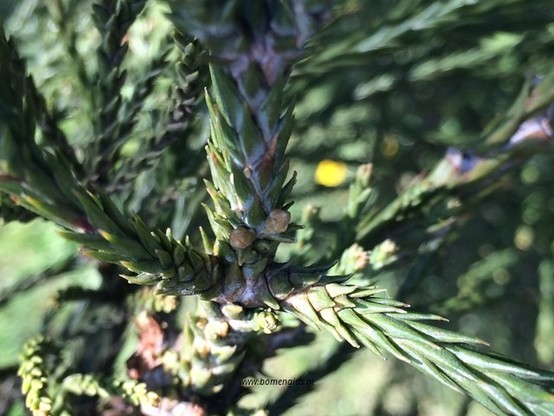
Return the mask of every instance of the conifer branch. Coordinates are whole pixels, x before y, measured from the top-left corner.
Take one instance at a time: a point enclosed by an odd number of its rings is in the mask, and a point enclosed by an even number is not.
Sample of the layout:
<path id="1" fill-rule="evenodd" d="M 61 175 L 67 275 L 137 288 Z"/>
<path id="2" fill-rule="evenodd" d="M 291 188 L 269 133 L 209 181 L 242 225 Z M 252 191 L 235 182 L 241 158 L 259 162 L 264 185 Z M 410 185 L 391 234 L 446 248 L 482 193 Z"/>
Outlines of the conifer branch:
<path id="1" fill-rule="evenodd" d="M 203 89 L 207 83 L 208 74 L 205 55 L 206 51 L 194 40 L 180 33 L 174 33 L 173 38 L 178 50 L 178 56 L 175 66 L 177 81 L 171 106 L 166 118 L 163 133 L 150 137 L 141 148 L 139 153 L 129 158 L 125 166 L 118 170 L 114 179 L 110 184 L 110 188 L 116 189 L 121 188 L 136 178 L 138 174 L 153 167 L 163 152 L 179 141 L 186 141 L 191 133 L 193 124 L 195 111 L 203 97 Z M 130 102 L 138 103 L 136 112 L 144 98 L 136 97 Z M 147 82 L 152 82 L 156 78 L 152 76 Z M 195 164 L 190 161 L 191 166 Z"/>
<path id="2" fill-rule="evenodd" d="M 128 49 L 128 45 L 125 39 L 128 29 L 142 11 L 146 3 L 146 0 L 100 0 L 93 5 L 93 16 L 95 24 L 102 37 L 102 42 L 97 51 L 99 70 L 94 82 L 93 107 L 96 111 L 93 121 L 94 132 L 96 139 L 93 143 L 92 155 L 88 161 L 92 182 L 106 187 L 108 175 L 119 156 L 120 149 L 127 139 L 134 124 L 134 118 L 132 114 L 122 116 L 123 100 L 121 93 L 126 77 L 125 71 L 120 68 Z"/>
<path id="3" fill-rule="evenodd" d="M 215 63 L 223 64 L 211 66 L 213 90 L 207 97 L 211 118 L 212 136 L 207 148 L 213 183 L 207 183 L 209 193 L 215 204 L 215 211 L 207 210 L 217 238 L 222 244 L 238 251 L 245 257 L 258 257 L 255 251 L 266 252 L 268 257 L 272 256 L 279 241 L 292 241 L 295 227 L 291 225 L 287 201 L 294 179 L 286 183 L 288 167 L 284 154 L 292 126 L 292 106 L 284 102 L 283 93 L 292 64 L 303 55 L 302 47 L 312 33 L 315 22 L 310 7 L 300 2 L 286 2 L 266 1 L 253 4 L 242 1 L 216 2 L 208 12 L 207 6 L 196 3 L 183 7 L 177 2 L 173 2 L 172 19 L 177 27 L 196 36 L 209 50 Z M 256 249 L 241 252 L 260 241 Z"/>
<path id="4" fill-rule="evenodd" d="M 456 195 L 464 202 L 463 206 L 469 206 L 472 199 L 478 198 L 495 184 L 500 177 L 514 168 L 520 166 L 532 156 L 540 151 L 552 149 L 553 136 L 550 124 L 552 115 L 548 110 L 554 99 L 554 70 L 538 87 L 532 90 L 525 86 L 519 98 L 500 123 L 496 123 L 488 129 L 483 150 L 475 152 L 465 151 L 450 148 L 433 170 L 422 179 L 410 186 L 400 195 L 380 211 L 366 211 L 357 225 L 356 241 L 375 241 L 383 230 L 393 227 L 399 218 L 411 218 L 423 207 L 427 209 L 437 201 L 444 201 L 447 195 Z M 460 209 L 453 208 L 451 214 L 459 213 Z"/>
<path id="5" fill-rule="evenodd" d="M 259 337 L 261 331 L 266 333 L 276 331 L 277 321 L 272 313 L 251 311 L 236 305 L 221 305 L 211 302 L 200 302 L 194 314 L 187 314 L 182 331 L 177 334 L 164 330 L 167 326 L 162 314 L 139 313 L 136 320 L 140 338 L 139 345 L 135 353 L 127 362 L 129 375 L 138 381 L 145 381 L 151 389 L 158 390 L 171 387 L 178 390 L 185 390 L 198 399 L 198 403 L 203 405 L 212 414 L 224 414 L 238 399 L 246 391 L 240 383 L 241 377 L 253 375 L 261 366 L 258 355 L 264 353 L 272 355 L 276 348 L 282 348 L 293 339 L 286 330 L 275 332 L 266 340 Z M 163 369 L 164 377 L 158 376 Z M 258 342 L 263 342 L 264 348 Z"/>
<path id="6" fill-rule="evenodd" d="M 31 79 L 25 76 L 25 68 L 11 41 L 0 35 L 0 75 L 12 80 L 0 90 L 1 107 L 0 118 L 2 130 L 0 140 L 0 189 L 10 194 L 19 205 L 70 230 L 59 233 L 63 236 L 84 246 L 84 252 L 102 261 L 120 264 L 137 275 L 124 276 L 133 283 L 147 285 L 159 284 L 159 291 L 183 294 L 201 293 L 215 286 L 219 271 L 217 260 L 191 247 L 188 242 L 182 243 L 173 239 L 170 232 L 150 231 L 138 216 L 131 220 L 123 215 L 107 195 L 98 190 L 87 191 L 77 179 L 64 157 L 55 149 L 49 151 L 39 148 L 34 140 L 35 114 L 36 109 L 28 98 Z"/>
<path id="7" fill-rule="evenodd" d="M 283 311 L 354 346 L 365 346 L 380 356 L 393 355 L 456 390 L 466 393 L 497 414 L 548 415 L 554 412 L 554 373 L 532 369 L 486 350 L 480 340 L 439 328 L 440 316 L 407 312 L 408 305 L 378 295 L 383 290 L 346 283 L 349 276 L 332 276 L 328 266 L 304 267 L 274 262 L 278 243 L 292 241 L 296 226 L 290 222 L 289 200 L 294 178 L 288 179 L 288 164 L 285 152 L 292 128 L 292 106 L 283 95 L 293 64 L 305 55 L 305 43 L 326 14 L 327 6 L 299 0 L 265 0 L 253 3 L 246 0 L 180 2 L 172 0 L 172 17 L 178 30 L 195 35 L 210 52 L 212 88 L 206 95 L 212 133 L 207 149 L 212 181 L 206 184 L 215 208 L 206 208 L 216 239 L 215 243 L 203 232 L 204 251 L 172 237 L 171 232 L 151 231 L 139 217 L 128 218 L 103 191 L 83 185 L 71 156 L 57 147 L 66 145 L 53 117 L 45 119 L 51 134 L 49 146 L 39 147 L 35 141 L 36 120 L 47 116 L 45 103 L 37 100 L 33 84 L 11 41 L 0 35 L 0 78 L 9 80 L 0 86 L 0 189 L 22 206 L 69 229 L 60 234 L 82 245 L 84 252 L 104 262 L 119 264 L 135 274 L 123 277 L 139 285 L 156 285 L 158 294 L 199 295 L 213 310 L 202 311 L 200 316 L 189 316 L 181 341 L 183 350 L 159 351 L 161 364 L 176 380 L 177 387 L 194 394 L 212 396 L 222 392 L 235 399 L 239 394 L 229 379 L 242 370 L 248 373 L 243 355 L 250 338 L 259 331 L 271 333 L 280 329 L 276 313 Z M 474 191 L 533 152 L 532 144 L 550 143 L 551 133 L 543 115 L 537 116 L 554 99 L 553 71 L 509 118 L 491 133 L 490 143 L 505 146 L 495 153 L 488 148 L 480 157 L 468 158 L 454 150 L 422 182 L 377 214 L 364 212 L 363 204 L 368 194 L 363 171 L 352 188 L 347 213 L 350 231 L 361 217 L 366 216 L 357 229 L 359 239 L 377 238 L 376 232 L 419 209 L 436 196 Z M 127 48 L 122 42 L 127 29 L 143 7 L 145 1 L 107 0 L 95 5 L 96 24 L 105 34 L 98 52 L 101 65 L 95 91 L 97 141 L 88 166 L 92 181 L 104 187 L 107 175 L 134 123 L 125 117 L 120 91 L 125 77 L 121 64 Z M 57 346 L 41 337 L 26 345 L 20 370 L 29 407 L 37 414 L 48 414 L 53 407 L 49 389 L 58 379 L 48 376 L 47 353 L 59 358 Z M 136 405 L 148 398 L 157 400 L 139 380 L 124 383 L 112 392 L 92 375 L 77 373 L 66 378 L 65 388 L 78 395 L 105 396 L 123 394 L 136 398 Z M 357 270 L 355 249 L 338 268 L 340 273 Z M 448 1 L 442 16 L 455 11 L 454 3 Z M 187 119 L 173 113 L 179 129 Z M 362 250 L 363 266 L 367 266 L 367 253 Z M 183 101 L 185 114 L 191 102 Z M 129 109 L 134 118 L 139 107 Z"/>
<path id="8" fill-rule="evenodd" d="M 225 388 L 226 384 L 235 374 L 245 355 L 245 344 L 254 336 L 257 329 L 255 325 L 256 320 L 246 316 L 242 307 L 230 305 L 223 308 L 219 305 L 208 302 L 201 302 L 197 313 L 187 315 L 183 330 L 174 346 L 160 354 L 160 361 L 166 372 L 172 376 L 174 385 L 179 388 L 183 388 L 203 397 L 208 397 L 219 393 Z"/>
<path id="9" fill-rule="evenodd" d="M 314 287 L 290 296 L 282 303 L 282 307 L 299 317 L 303 321 L 314 328 L 327 330 L 339 340 L 345 340 L 355 347 L 365 346 L 380 356 L 386 353 L 406 362 L 455 390 L 466 393 L 496 414 L 531 415 L 548 415 L 554 411 L 554 373 L 530 368 L 484 349 L 483 341 L 442 329 L 435 325 L 424 324 L 420 321 L 440 321 L 445 319 L 432 315 L 405 311 L 408 305 L 387 298 L 376 296 L 384 290 L 373 288 L 364 289 L 346 285 L 330 284 L 322 287 Z"/>
<path id="10" fill-rule="evenodd" d="M 26 396 L 26 406 L 36 416 L 48 416 L 61 414 L 68 411 L 73 411 L 68 395 L 96 397 L 104 400 L 113 396 L 120 395 L 136 406 L 145 404 L 152 405 L 157 405 L 161 398 L 155 393 L 148 390 L 145 384 L 132 380 L 122 380 L 118 379 L 104 383 L 93 375 L 76 373 L 65 375 L 57 367 L 62 360 L 60 354 L 61 350 L 60 346 L 44 336 L 37 336 L 27 341 L 23 348 L 18 375 L 22 377 L 22 391 Z M 56 395 L 52 394 L 56 390 Z"/>
<path id="11" fill-rule="evenodd" d="M 26 405 L 28 409 L 32 411 L 34 416 L 50 416 L 53 403 L 48 391 L 49 383 L 48 377 L 49 365 L 50 364 L 47 360 L 47 354 L 57 354 L 57 349 L 51 341 L 41 336 L 29 340 L 24 346 L 21 358 L 21 364 L 17 374 L 22 378 L 22 391 L 26 396 Z"/>
<path id="12" fill-rule="evenodd" d="M 66 1 L 62 0 L 51 0 L 46 2 L 46 6 L 53 23 L 55 24 L 59 32 L 60 39 L 65 48 L 71 68 L 74 74 L 77 85 L 76 86 L 80 93 L 86 98 L 85 103 L 87 111 L 94 112 L 94 100 L 91 76 L 84 58 L 77 49 L 77 34 L 74 27 L 71 26 L 71 10 L 68 6 Z"/>
<path id="13" fill-rule="evenodd" d="M 384 52 L 401 50 L 416 42 L 424 42 L 439 33 L 448 35 L 461 31 L 468 35 L 472 33 L 471 29 L 494 18 L 508 25 L 508 30 L 512 29 L 515 22 L 525 26 L 531 23 L 540 27 L 542 21 L 546 25 L 552 18 L 552 11 L 547 9 L 544 4 L 536 3 L 526 9 L 529 13 L 522 17 L 518 10 L 524 3 L 520 0 L 512 0 L 506 3 L 488 2 L 475 3 L 470 0 L 449 0 L 443 3 L 423 3 L 419 2 L 408 5 L 403 3 L 393 4 L 387 11 L 388 18 L 384 19 L 380 15 L 377 27 L 372 24 L 367 25 L 371 33 L 359 33 L 345 38 L 339 37 L 337 41 L 330 44 L 303 65 L 300 71 L 301 75 L 318 74 L 354 66 L 365 66 L 373 58 Z M 434 74 L 449 71 L 455 68 L 453 61 L 448 61 L 443 68 L 439 68 Z M 468 57 L 456 61 L 460 67 L 467 65 Z M 359 6 L 349 11 L 353 14 L 360 13 Z M 431 43 L 425 50 L 429 55 L 433 46 Z M 417 73 L 411 76 L 417 79 Z"/>
<path id="14" fill-rule="evenodd" d="M 273 199 L 266 197 L 285 190 L 284 181 L 272 182 L 282 174 L 275 166 L 281 165 L 288 134 L 279 141 L 266 141 L 279 136 L 275 128 L 269 129 L 260 120 L 285 120 L 258 115 L 271 94 L 262 94 L 280 77 L 281 60 L 277 60 L 270 70 L 263 71 L 263 63 L 275 58 L 271 51 L 265 50 L 265 60 L 258 62 L 255 53 L 251 52 L 260 40 L 271 38 L 271 31 L 267 29 L 263 13 L 259 10 L 253 15 L 242 9 L 243 2 L 229 2 L 217 12 L 210 12 L 200 6 L 188 8 L 173 7 L 173 18 L 178 27 L 188 25 L 216 58 L 227 64 L 227 71 L 212 68 L 213 93 L 207 97 L 212 123 L 212 139 L 208 147 L 210 166 L 214 182 L 207 187 L 215 203 L 215 212 L 208 211 L 218 241 L 227 242 L 239 254 L 238 261 L 230 264 L 223 284 L 214 300 L 221 303 L 236 303 L 251 307 L 268 306 L 275 309 L 283 308 L 317 329 L 326 329 L 340 340 L 346 340 L 354 346 L 364 345 L 380 355 L 385 351 L 427 373 L 454 389 L 465 392 L 494 411 L 527 414 L 531 412 L 549 412 L 552 404 L 552 394 L 541 383 L 553 381 L 552 373 L 530 370 L 489 353 L 475 350 L 478 340 L 421 323 L 420 320 L 441 320 L 438 316 L 406 313 L 404 304 L 375 296 L 380 290 L 339 284 L 345 278 L 325 276 L 326 269 L 303 269 L 260 261 L 255 241 L 266 237 L 264 229 L 272 211 L 286 207 L 280 195 Z M 254 35 L 247 40 L 243 40 L 241 31 L 233 26 L 233 15 L 240 13 Z M 452 174 L 431 176 L 429 188 L 434 192 L 437 179 L 443 186 L 452 187 L 456 176 Z M 474 181 L 495 171 L 506 159 L 500 156 L 498 164 L 485 163 L 484 168 L 469 178 Z M 398 210 L 410 205 L 401 200 L 375 222 L 381 224 L 386 216 L 395 219 Z M 233 259 L 232 251 L 215 249 L 214 253 Z M 281 99 L 277 99 L 272 114 L 281 115 Z M 287 231 L 289 221 L 287 217 L 281 232 Z M 260 95 L 250 96 L 249 91 L 260 91 Z M 428 190 L 423 187 L 416 200 Z M 267 2 L 264 6 L 271 8 L 275 3 Z M 353 214 L 358 215 L 358 208 L 353 206 Z M 299 50 L 289 55 L 299 57 Z M 264 182 L 265 174 L 273 179 Z M 272 255 L 265 254 L 266 259 L 272 260 Z M 461 182 L 470 182 L 466 175 Z"/>

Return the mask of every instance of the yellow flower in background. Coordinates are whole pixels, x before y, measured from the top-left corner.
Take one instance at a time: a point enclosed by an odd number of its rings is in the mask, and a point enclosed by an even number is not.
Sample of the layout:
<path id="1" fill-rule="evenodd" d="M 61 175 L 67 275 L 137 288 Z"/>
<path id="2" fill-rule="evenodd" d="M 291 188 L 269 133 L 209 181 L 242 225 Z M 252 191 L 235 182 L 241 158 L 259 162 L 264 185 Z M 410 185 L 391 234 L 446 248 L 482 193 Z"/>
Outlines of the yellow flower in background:
<path id="1" fill-rule="evenodd" d="M 348 171 L 347 165 L 343 162 L 325 159 L 318 163 L 315 172 L 315 181 L 319 184 L 328 187 L 335 187 L 340 185 L 346 180 Z"/>

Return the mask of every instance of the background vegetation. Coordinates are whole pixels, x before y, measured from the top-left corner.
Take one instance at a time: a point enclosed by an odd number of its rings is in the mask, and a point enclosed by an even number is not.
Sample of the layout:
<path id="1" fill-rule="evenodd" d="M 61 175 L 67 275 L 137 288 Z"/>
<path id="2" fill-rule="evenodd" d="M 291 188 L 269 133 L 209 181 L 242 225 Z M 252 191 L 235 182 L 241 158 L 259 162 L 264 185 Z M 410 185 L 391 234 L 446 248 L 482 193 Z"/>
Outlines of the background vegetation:
<path id="1" fill-rule="evenodd" d="M 448 155 L 462 157 L 459 170 L 506 149 L 506 142 L 495 143 L 486 132 L 503 121 L 525 86 L 551 81 L 554 64 L 554 9 L 548 0 L 441 1 L 411 0 L 383 1 L 337 0 L 333 6 L 336 18 L 310 45 L 314 55 L 295 66 L 287 95 L 296 96 L 296 123 L 289 147 L 291 169 L 299 173 L 293 193 L 292 219 L 306 227 L 297 233 L 297 243 L 280 247 L 278 260 L 299 259 L 305 264 L 334 262 L 351 244 L 343 232 L 344 210 L 360 165 L 372 163 L 368 220 L 356 224 L 357 259 L 366 255 L 370 260 L 360 273 L 388 289 L 391 297 L 409 303 L 416 311 L 437 313 L 450 319 L 448 328 L 487 340 L 497 352 L 543 369 L 554 370 L 554 156 L 551 137 L 537 149 L 524 150 L 502 174 L 487 174 L 466 186 L 442 190 L 421 204 L 416 195 L 424 176 Z M 120 113 L 137 120 L 120 151 L 135 168 L 109 175 L 116 193 L 131 211 L 140 213 L 149 226 L 171 227 L 177 239 L 187 234 L 198 241 L 198 225 L 206 225 L 200 203 L 209 201 L 201 178 L 208 176 L 203 146 L 209 135 L 205 105 L 199 103 L 186 143 L 170 140 L 158 149 L 144 137 L 164 137 L 168 101 L 173 97 L 179 51 L 167 41 L 173 29 L 164 14 L 169 10 L 163 2 L 150 1 L 126 34 L 129 50 L 122 65 L 128 77 L 121 89 L 125 102 Z M 60 321 L 86 318 L 86 300 L 63 300 L 63 288 L 99 288 L 102 278 L 93 259 L 81 255 L 77 246 L 55 234 L 58 228 L 42 220 L 25 217 L 2 197 L 4 222 L 0 230 L 0 414 L 24 414 L 16 372 L 18 356 L 26 339 L 52 324 L 49 320 L 61 301 L 72 305 Z M 319 334 L 311 343 L 279 352 L 265 363 L 263 372 L 272 377 L 316 376 L 316 388 L 283 414 L 292 415 L 416 415 L 488 415 L 488 410 L 395 360 L 383 361 L 369 352 L 339 345 L 329 335 Z M 92 1 L 56 0 L 0 3 L 0 17 L 7 33 L 13 36 L 33 78 L 80 158 L 85 160 L 96 128 L 90 123 L 91 105 L 82 76 L 105 72 L 95 54 L 103 37 L 91 18 Z M 298 391 L 259 387 L 242 399 L 244 406 L 257 407 L 268 401 L 287 403 L 286 394 L 301 395 Z M 119 360 L 124 363 L 137 345 L 130 317 L 123 317 L 126 334 Z M 372 220 L 400 195 L 410 202 L 391 219 Z M 110 305 L 90 322 L 91 328 L 109 327 Z M 546 132 L 553 112 L 546 109 L 538 114 Z M 23 223 L 8 220 L 18 217 Z"/>

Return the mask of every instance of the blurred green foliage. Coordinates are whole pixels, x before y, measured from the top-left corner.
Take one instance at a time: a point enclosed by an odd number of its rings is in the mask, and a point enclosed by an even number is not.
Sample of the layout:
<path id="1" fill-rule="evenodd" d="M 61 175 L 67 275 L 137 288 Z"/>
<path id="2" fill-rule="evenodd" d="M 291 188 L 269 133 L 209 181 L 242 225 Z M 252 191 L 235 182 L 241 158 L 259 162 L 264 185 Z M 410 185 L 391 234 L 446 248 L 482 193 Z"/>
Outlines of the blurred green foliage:
<path id="1" fill-rule="evenodd" d="M 435 212 L 424 212 L 401 227 L 383 230 L 379 238 L 356 239 L 335 233 L 343 221 L 343 205 L 359 164 L 372 163 L 372 203 L 379 211 L 443 158 L 449 146 L 484 155 L 493 145 L 485 142 L 484 128 L 507 111 L 518 96 L 527 76 L 541 78 L 554 64 L 554 8 L 549 0 L 439 1 L 417 0 L 376 1 L 336 0 L 337 20 L 310 44 L 315 54 L 295 67 L 289 93 L 297 97 L 296 124 L 289 151 L 293 169 L 299 172 L 291 213 L 298 223 L 314 222 L 315 233 L 310 237 L 311 251 L 298 246 L 284 247 L 277 255 L 283 260 L 299 256 L 312 262 L 329 262 L 355 242 L 368 252 L 388 237 L 401 248 L 396 260 L 371 274 L 372 279 L 418 309 L 446 315 L 460 331 L 485 339 L 498 351 L 539 367 L 554 370 L 554 153 L 551 146 L 498 180 L 492 190 L 453 222 L 443 238 L 431 239 L 432 247 L 412 242 L 426 229 L 425 220 L 436 221 Z M 64 0 L 0 2 L 0 15 L 28 63 L 28 68 L 68 137 L 84 159 L 95 134 L 81 96 L 88 93 L 78 71 L 96 72 L 92 58 L 100 39 L 90 18 L 91 1 Z M 100 282 L 93 266 L 81 260 L 68 271 L 62 265 L 77 254 L 75 247 L 56 236 L 53 227 L 36 220 L 25 225 L 5 223 L 0 230 L 0 368 L 12 368 L 23 340 L 40 328 L 42 319 L 58 289 L 71 285 L 95 288 Z M 363 350 L 354 354 L 339 353 L 334 359 L 348 361 L 340 370 L 318 381 L 317 389 L 286 415 L 369 414 L 390 415 L 485 415 L 489 412 L 397 362 L 383 362 Z M 137 175 L 133 189 L 117 196 L 158 227 L 177 226 L 176 235 L 197 238 L 198 204 L 207 199 L 196 171 L 206 172 L 201 151 L 208 134 L 205 123 L 198 116 L 193 142 L 173 144 L 149 169 Z M 127 35 L 130 51 L 124 64 L 129 74 L 122 91 L 131 99 L 153 70 L 151 61 L 166 51 L 170 27 L 164 17 L 165 6 L 152 1 Z M 145 144 L 137 139 L 160 134 L 174 71 L 172 66 L 161 68 L 153 92 L 137 115 L 136 128 L 122 151 L 127 154 L 141 153 Z M 322 334 L 313 344 L 280 354 L 267 363 L 265 371 L 275 377 L 296 377 L 332 357 L 337 345 Z M 349 178 L 339 187 L 326 188 L 314 180 L 315 168 L 325 158 L 345 163 Z M 48 276 L 33 283 L 24 293 L 4 301 L 1 294 L 18 283 L 43 272 Z M 258 387 L 244 402 L 260 403 L 279 392 Z M 188 169 L 174 155 L 187 146 L 198 162 Z M 309 207 L 318 207 L 318 218 L 309 218 Z M 56 25 L 56 10 L 66 11 Z M 175 50 L 167 58 L 174 61 Z"/>

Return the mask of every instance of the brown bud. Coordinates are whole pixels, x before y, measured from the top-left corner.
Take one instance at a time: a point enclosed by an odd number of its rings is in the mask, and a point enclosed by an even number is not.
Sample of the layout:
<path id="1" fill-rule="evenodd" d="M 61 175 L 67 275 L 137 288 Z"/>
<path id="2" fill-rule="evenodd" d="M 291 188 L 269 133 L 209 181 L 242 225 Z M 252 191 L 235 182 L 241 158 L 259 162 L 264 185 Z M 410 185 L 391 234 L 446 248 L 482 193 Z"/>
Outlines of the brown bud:
<path id="1" fill-rule="evenodd" d="M 229 242 L 232 247 L 236 249 L 243 249 L 249 246 L 253 243 L 256 238 L 256 233 L 252 230 L 245 227 L 240 226 L 232 231 L 230 237 Z"/>
<path id="2" fill-rule="evenodd" d="M 277 234 L 285 232 L 287 229 L 291 219 L 291 214 L 285 210 L 275 209 L 270 212 L 268 217 L 266 220 L 263 232 L 266 234 Z"/>

